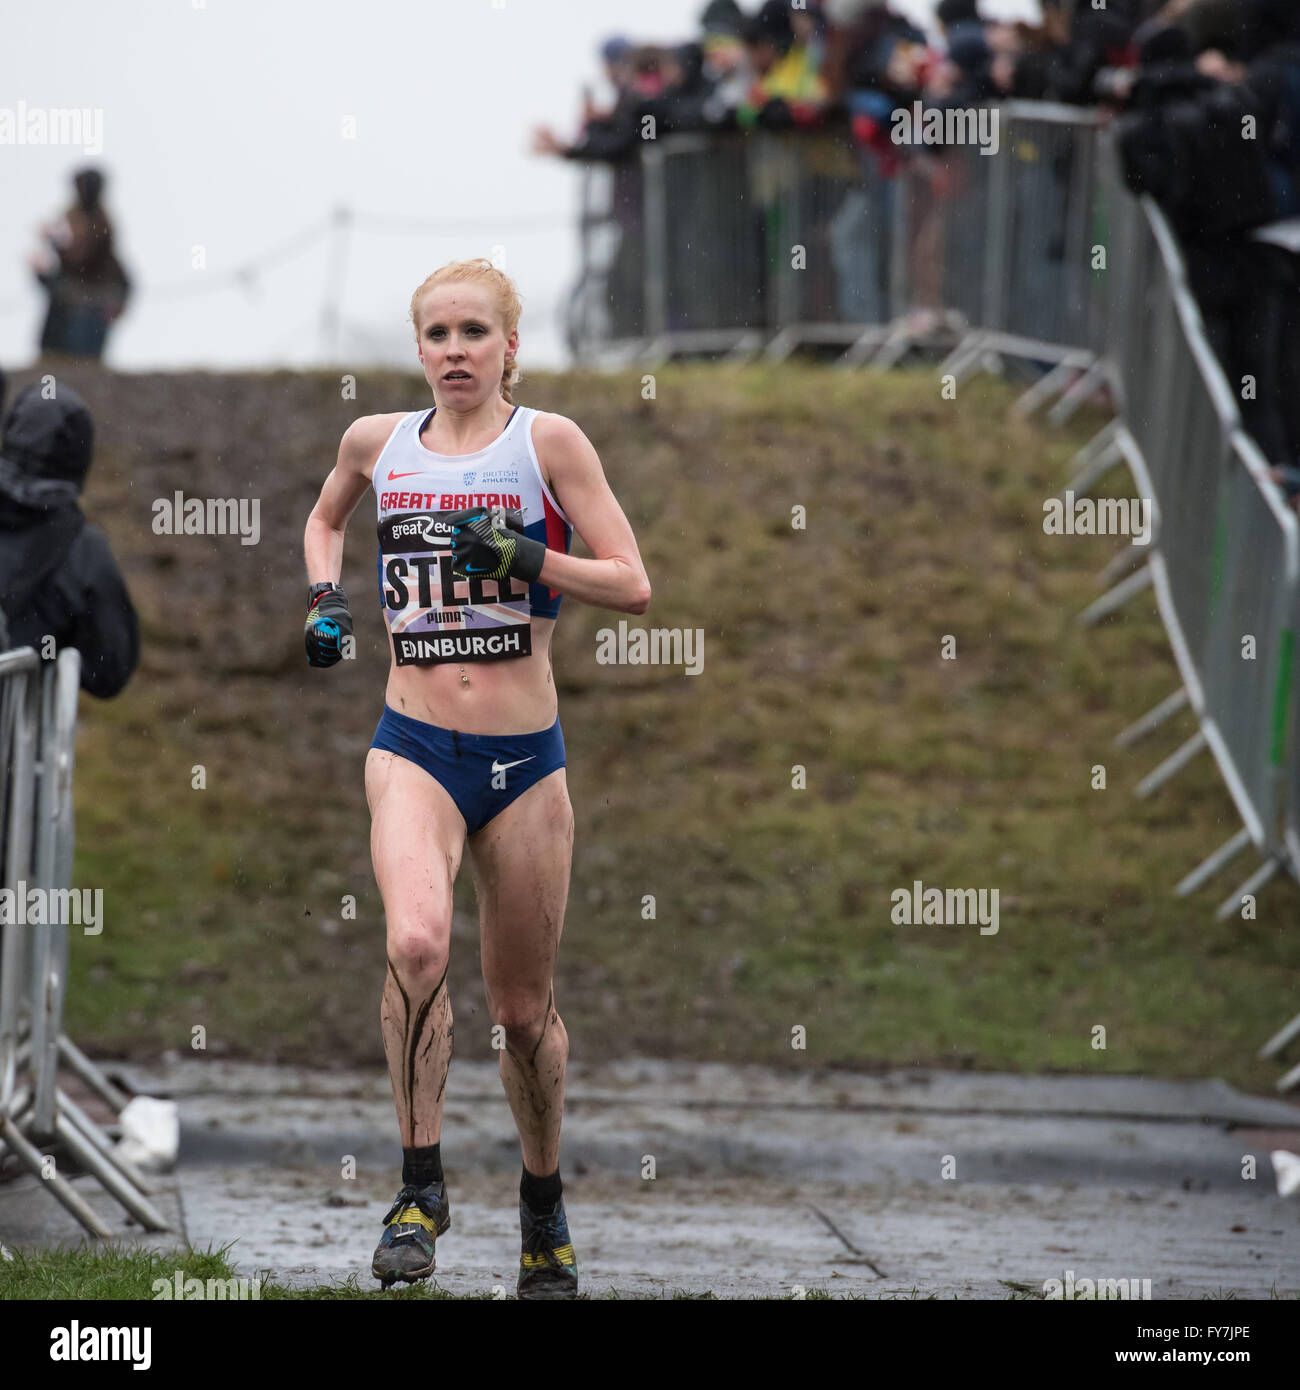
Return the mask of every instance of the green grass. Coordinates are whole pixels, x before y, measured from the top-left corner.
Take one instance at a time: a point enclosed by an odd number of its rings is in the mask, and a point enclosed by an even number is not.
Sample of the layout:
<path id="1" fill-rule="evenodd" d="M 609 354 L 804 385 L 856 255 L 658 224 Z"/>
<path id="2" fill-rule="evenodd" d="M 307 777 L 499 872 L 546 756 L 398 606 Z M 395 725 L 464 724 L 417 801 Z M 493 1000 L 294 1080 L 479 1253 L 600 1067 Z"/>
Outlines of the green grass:
<path id="1" fill-rule="evenodd" d="M 206 1295 L 209 1280 L 225 1281 L 238 1276 L 226 1257 L 231 1247 L 161 1254 L 132 1245 L 103 1249 L 13 1251 L 11 1259 L 0 1259 L 0 1301 L 97 1300 L 110 1301 L 153 1300 L 164 1297 L 156 1282 L 164 1281 L 174 1293 L 176 1276 L 202 1281 Z M 361 1287 L 356 1275 L 329 1283 L 295 1288 L 266 1279 L 259 1284 L 258 1297 L 263 1301 L 496 1301 L 496 1293 L 452 1294 L 426 1281 L 411 1285 L 398 1284 L 387 1290 Z M 873 1296 L 859 1290 L 839 1295 L 824 1287 L 808 1286 L 802 1300 L 789 1293 L 778 1301 L 870 1300 Z M 580 1295 L 579 1301 L 658 1301 L 655 1296 L 612 1289 Z M 1044 1295 L 1037 1286 L 999 1279 L 1008 1290 L 1007 1301 L 1041 1301 Z M 884 1301 L 933 1301 L 939 1296 L 914 1288 L 878 1296 Z M 669 1295 L 672 1301 L 716 1299 L 712 1291 L 677 1289 Z M 1237 1300 L 1237 1291 L 1219 1288 L 1202 1301 Z M 1300 1292 L 1278 1292 L 1275 1285 L 1269 1292 L 1269 1301 L 1294 1301 Z M 505 1288 L 503 1297 L 515 1299 L 513 1292 Z M 186 1298 L 193 1299 L 197 1291 L 193 1285 Z"/>
<path id="2" fill-rule="evenodd" d="M 188 1250 L 162 1254 L 133 1245 L 103 1249 L 10 1251 L 11 1258 L 0 1259 L 0 1300 L 156 1300 L 174 1296 L 177 1271 L 183 1280 L 200 1280 L 205 1298 L 211 1281 L 227 1281 L 238 1276 L 227 1258 L 231 1246 L 203 1251 Z M 346 1279 L 304 1287 L 293 1287 L 262 1278 L 256 1290 L 260 1301 L 494 1301 L 501 1297 L 515 1299 L 513 1289 L 454 1295 L 428 1281 L 395 1285 L 390 1289 L 362 1288 L 356 1274 Z M 651 1296 L 612 1290 L 580 1298 L 646 1301 Z M 675 1290 L 672 1299 L 713 1299 L 712 1292 Z M 829 1298 L 825 1290 L 808 1288 L 807 1299 Z M 200 1291 L 192 1284 L 186 1292 L 186 1301 L 196 1300 Z M 213 1297 L 223 1297 L 232 1290 L 212 1287 Z M 244 1272 L 243 1277 L 251 1283 L 254 1276 Z M 169 1294 L 157 1286 L 164 1282 Z"/>
<path id="3" fill-rule="evenodd" d="M 651 610 L 632 625 L 704 629 L 704 673 L 596 664 L 596 633 L 621 617 L 566 601 L 555 637 L 555 667 L 577 825 L 575 862 L 556 991 L 576 1059 L 635 1054 L 824 1066 L 923 1065 L 1222 1077 L 1249 1090 L 1270 1089 L 1279 1068 L 1254 1059 L 1262 1038 L 1295 1012 L 1297 887 L 1276 881 L 1261 893 L 1258 920 L 1215 924 L 1212 906 L 1250 866 L 1244 856 L 1196 899 L 1176 901 L 1171 886 L 1238 825 L 1207 755 L 1147 803 L 1132 798 L 1133 783 L 1193 730 L 1185 714 L 1134 752 L 1113 750 L 1113 734 L 1176 687 L 1174 668 L 1149 595 L 1088 634 L 1071 626 L 1119 541 L 1043 535 L 1042 502 L 1066 484 L 1069 458 L 1101 419 L 1081 418 L 1064 433 L 1010 417 L 1013 387 L 981 377 L 944 402 L 933 371 L 872 376 L 788 365 L 750 368 L 663 367 L 654 401 L 641 400 L 641 375 L 531 374 L 522 400 L 575 418 L 592 439 L 637 536 L 655 590 Z M 383 919 L 370 871 L 361 769 L 385 682 L 369 502 L 355 516 L 344 562 L 362 649 L 351 669 L 309 673 L 301 656 L 301 528 L 348 418 L 421 403 L 424 383 L 387 374 L 361 378 L 359 400 L 341 405 L 331 378 L 280 373 L 269 377 L 120 377 L 88 382 L 104 442 L 87 502 L 123 557 L 145 623 L 146 664 L 118 701 L 83 704 L 77 775 L 78 853 L 74 883 L 105 888 L 104 934 L 73 941 L 67 1027 L 92 1052 L 154 1057 L 205 1028 L 210 1055 L 378 1066 Z M 179 485 L 192 495 L 261 491 L 263 545 L 150 534 L 146 501 Z M 1001 930 L 894 925 L 890 894 L 917 879 L 929 886 L 998 888 Z M 459 1056 L 492 1055 L 473 939 L 454 942 L 451 976 Z M 258 440 L 273 415 L 285 446 L 264 470 Z M 475 911 L 467 872 L 456 889 L 459 908 Z M 193 447 L 163 433 L 192 418 Z M 1114 472 L 1102 490 L 1127 496 L 1128 477 Z M 207 790 L 190 788 L 193 764 L 207 768 Z M 1107 766 L 1107 790 L 1089 786 L 1096 763 Z M 791 529 L 793 506 L 806 507 L 807 529 Z M 956 660 L 940 659 L 944 636 L 956 637 Z"/>

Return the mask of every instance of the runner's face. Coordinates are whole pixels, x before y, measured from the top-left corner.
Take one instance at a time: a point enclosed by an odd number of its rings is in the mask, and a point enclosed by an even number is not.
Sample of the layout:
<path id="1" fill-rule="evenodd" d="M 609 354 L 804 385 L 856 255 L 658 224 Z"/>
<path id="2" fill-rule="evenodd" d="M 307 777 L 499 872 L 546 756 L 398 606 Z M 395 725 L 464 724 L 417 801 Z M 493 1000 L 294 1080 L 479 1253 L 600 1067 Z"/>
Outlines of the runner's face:
<path id="1" fill-rule="evenodd" d="M 469 409 L 499 392 L 507 350 L 512 357 L 517 349 L 517 331 L 507 340 L 488 291 L 474 284 L 461 283 L 437 286 L 426 294 L 420 309 L 419 359 L 437 402 L 455 409 Z M 451 373 L 466 374 L 448 379 Z"/>

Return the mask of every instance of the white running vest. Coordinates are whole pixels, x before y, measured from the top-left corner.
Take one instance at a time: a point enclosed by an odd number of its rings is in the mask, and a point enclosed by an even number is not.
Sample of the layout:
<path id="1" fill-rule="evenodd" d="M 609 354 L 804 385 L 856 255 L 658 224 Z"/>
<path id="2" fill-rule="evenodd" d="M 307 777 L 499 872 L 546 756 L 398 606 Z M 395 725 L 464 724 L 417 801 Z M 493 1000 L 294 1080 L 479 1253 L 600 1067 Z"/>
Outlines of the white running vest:
<path id="1" fill-rule="evenodd" d="M 521 516 L 526 535 L 568 554 L 573 526 L 544 481 L 530 432 L 537 410 L 516 405 L 501 435 L 484 449 L 462 456 L 434 454 L 419 440 L 419 432 L 437 407 L 408 413 L 396 426 L 376 461 L 372 481 L 376 495 L 379 546 L 378 573 L 381 607 L 390 630 L 398 666 L 511 659 L 531 654 L 531 617 L 556 618 L 562 595 L 546 586 L 509 577 L 502 580 L 454 578 L 451 528 L 443 519 L 446 514 L 472 507 L 502 507 Z"/>

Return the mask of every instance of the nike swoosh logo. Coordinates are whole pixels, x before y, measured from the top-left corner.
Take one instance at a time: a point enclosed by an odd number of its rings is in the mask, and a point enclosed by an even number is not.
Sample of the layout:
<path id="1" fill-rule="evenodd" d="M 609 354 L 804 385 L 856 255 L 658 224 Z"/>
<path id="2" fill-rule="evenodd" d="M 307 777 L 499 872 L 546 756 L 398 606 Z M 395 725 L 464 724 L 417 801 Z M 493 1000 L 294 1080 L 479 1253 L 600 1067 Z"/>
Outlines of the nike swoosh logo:
<path id="1" fill-rule="evenodd" d="M 503 764 L 498 763 L 494 758 L 492 766 L 492 772 L 496 774 L 527 761 L 533 760 L 536 755 L 530 755 L 530 757 Z"/>
<path id="2" fill-rule="evenodd" d="M 467 573 L 490 573 L 493 567 L 477 567 L 467 564 L 465 568 Z"/>
<path id="3" fill-rule="evenodd" d="M 400 473 L 400 474 L 390 471 L 387 479 L 391 481 L 412 476 L 418 476 L 420 470 L 413 472 Z"/>

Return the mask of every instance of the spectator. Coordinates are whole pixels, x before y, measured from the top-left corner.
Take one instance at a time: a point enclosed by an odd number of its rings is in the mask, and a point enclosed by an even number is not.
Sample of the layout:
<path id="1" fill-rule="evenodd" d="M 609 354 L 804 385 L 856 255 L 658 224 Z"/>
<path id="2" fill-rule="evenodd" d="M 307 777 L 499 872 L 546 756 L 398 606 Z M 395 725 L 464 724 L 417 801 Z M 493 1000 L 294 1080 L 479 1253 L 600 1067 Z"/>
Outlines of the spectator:
<path id="1" fill-rule="evenodd" d="M 1009 95 L 1026 99 L 1040 99 L 1084 106 L 1094 100 L 1097 77 L 1109 69 L 1130 67 L 1134 62 L 1132 46 L 1134 32 L 1160 8 L 1160 0 L 1110 0 L 1104 7 L 1077 6 L 1066 30 L 1059 11 L 1055 12 L 1046 27 L 1046 42 L 1027 48 L 1016 64 Z"/>
<path id="2" fill-rule="evenodd" d="M 81 687 L 101 699 L 121 692 L 138 663 L 139 637 L 136 613 L 105 536 L 87 523 L 77 503 L 93 454 L 93 423 L 86 403 L 68 386 L 59 384 L 55 399 L 43 399 L 41 387 L 33 383 L 20 391 L 4 421 L 0 450 L 0 607 L 7 621 L 10 647 L 31 646 L 48 658 L 67 645 L 81 652 Z M 56 652 L 46 647 L 52 636 Z"/>
<path id="3" fill-rule="evenodd" d="M 1241 139 L 1243 118 L 1261 119 L 1257 99 L 1225 59 L 1196 59 L 1188 32 L 1182 27 L 1151 28 L 1142 34 L 1141 67 L 1128 112 L 1118 121 L 1117 138 L 1128 184 L 1135 193 L 1149 193 L 1161 206 L 1178 236 L 1190 286 L 1198 302 L 1208 336 L 1241 409 L 1243 422 L 1270 463 L 1286 464 L 1288 448 L 1281 407 L 1283 301 L 1287 272 L 1285 253 L 1254 240 L 1249 232 L 1275 219 L 1277 204 L 1265 141 Z M 1254 390 L 1242 389 L 1248 377 Z"/>
<path id="4" fill-rule="evenodd" d="M 759 126 L 767 129 L 806 128 L 820 123 L 829 92 L 820 71 L 822 48 L 816 19 L 806 14 L 798 17 L 797 27 L 785 0 L 766 0 L 758 14 L 748 21 L 742 35 L 754 73 L 753 84 L 736 113 L 741 127 Z"/>
<path id="5" fill-rule="evenodd" d="M 736 125 L 736 113 L 752 87 L 756 75 L 750 64 L 748 50 L 743 40 L 743 21 L 734 31 L 720 28 L 707 31 L 703 39 L 704 75 L 712 90 L 701 111 L 705 125 L 719 129 L 732 128 Z"/>
<path id="6" fill-rule="evenodd" d="M 644 119 L 650 115 L 670 129 L 673 103 L 680 89 L 690 83 L 700 82 L 700 63 L 696 57 L 683 64 L 676 54 L 653 45 L 632 46 L 624 39 L 609 40 L 602 50 L 608 69 L 619 83 L 615 105 L 603 113 L 597 112 L 588 99 L 584 103 L 583 129 L 575 141 L 567 145 L 547 126 L 538 127 L 534 133 L 532 151 L 577 160 L 622 160 L 640 144 Z M 610 68 L 611 53 L 616 55 Z"/>
<path id="7" fill-rule="evenodd" d="M 99 359 L 103 353 L 108 327 L 121 315 L 130 292 L 130 280 L 115 254 L 113 228 L 101 201 L 105 177 L 97 170 L 85 167 L 74 176 L 76 200 L 61 220 L 41 228 L 48 249 L 33 259 L 33 270 L 50 296 L 40 346 L 42 351 Z"/>
<path id="8" fill-rule="evenodd" d="M 717 108 L 714 78 L 706 60 L 704 47 L 698 43 L 688 43 L 668 52 L 665 57 L 666 88 L 655 107 L 662 129 L 666 132 L 719 128 L 730 123 L 730 112 Z"/>

